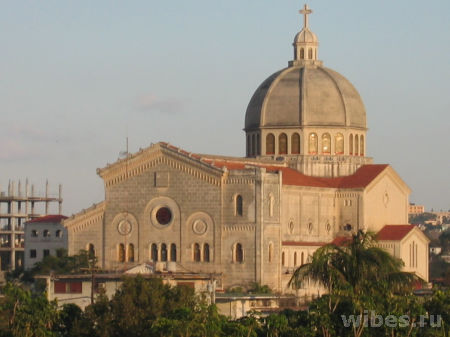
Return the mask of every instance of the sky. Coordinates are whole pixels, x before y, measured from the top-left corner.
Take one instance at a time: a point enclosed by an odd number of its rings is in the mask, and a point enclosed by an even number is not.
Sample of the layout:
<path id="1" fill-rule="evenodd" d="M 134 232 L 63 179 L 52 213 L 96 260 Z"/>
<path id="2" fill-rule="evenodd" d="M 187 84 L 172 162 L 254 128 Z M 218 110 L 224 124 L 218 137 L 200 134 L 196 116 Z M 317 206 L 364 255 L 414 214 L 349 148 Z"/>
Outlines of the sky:
<path id="1" fill-rule="evenodd" d="M 247 105 L 254 91 L 265 78 L 287 65 L 293 54 L 292 40 L 303 24 L 298 11 L 305 3 L 291 0 L 163 1 L 49 1 L 3 1 L 0 5 L 0 190 L 6 192 L 9 180 L 34 183 L 36 192 L 43 191 L 48 178 L 51 192 L 56 192 L 58 183 L 63 185 L 63 214 L 70 215 L 104 199 L 103 183 L 95 170 L 117 160 L 129 137 L 130 153 L 160 141 L 165 141 L 192 152 L 241 156 L 245 155 L 244 118 Z M 320 42 L 319 57 L 327 67 L 334 69 L 349 79 L 360 93 L 367 111 L 367 153 L 377 163 L 390 163 L 412 190 L 410 201 L 425 205 L 427 210 L 450 210 L 450 0 L 403 0 L 356 1 L 312 0 L 307 4 L 314 10 L 309 20 L 311 30 L 317 34 Z"/>

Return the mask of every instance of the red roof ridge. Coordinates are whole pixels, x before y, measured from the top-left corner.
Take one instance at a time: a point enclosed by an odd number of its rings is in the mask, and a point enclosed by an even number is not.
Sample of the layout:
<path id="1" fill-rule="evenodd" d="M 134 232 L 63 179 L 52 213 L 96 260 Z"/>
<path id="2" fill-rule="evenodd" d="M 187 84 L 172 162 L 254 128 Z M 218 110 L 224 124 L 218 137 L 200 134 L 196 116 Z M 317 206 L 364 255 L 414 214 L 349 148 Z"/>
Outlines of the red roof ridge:
<path id="1" fill-rule="evenodd" d="M 385 225 L 377 234 L 377 240 L 382 241 L 400 241 L 412 230 L 417 226 L 410 224 L 398 224 L 396 225 Z"/>

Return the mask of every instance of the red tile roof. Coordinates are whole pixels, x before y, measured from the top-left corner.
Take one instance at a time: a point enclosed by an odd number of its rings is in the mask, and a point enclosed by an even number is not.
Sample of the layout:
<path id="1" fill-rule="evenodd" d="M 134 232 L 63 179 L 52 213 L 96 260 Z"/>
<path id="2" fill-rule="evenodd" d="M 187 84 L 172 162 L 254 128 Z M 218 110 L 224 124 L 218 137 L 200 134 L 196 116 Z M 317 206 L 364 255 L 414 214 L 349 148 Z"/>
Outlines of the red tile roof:
<path id="1" fill-rule="evenodd" d="M 415 226 L 413 225 L 407 224 L 405 225 L 387 225 L 385 226 L 378 232 L 377 236 L 377 240 L 386 241 L 399 241 L 403 239 L 411 230 L 415 228 Z"/>
<path id="2" fill-rule="evenodd" d="M 327 244 L 326 242 L 306 242 L 288 241 L 283 241 L 282 244 L 284 246 L 323 246 Z"/>
<path id="3" fill-rule="evenodd" d="M 361 166 L 353 175 L 333 178 L 319 177 L 314 177 L 303 174 L 294 169 L 286 167 L 282 164 L 277 165 L 276 163 L 268 164 L 250 159 L 246 158 L 219 158 L 212 156 L 190 153 L 168 143 L 160 142 L 165 147 L 184 154 L 201 161 L 213 167 L 221 169 L 225 167 L 229 170 L 242 170 L 248 167 L 261 167 L 270 172 L 282 172 L 283 176 L 282 181 L 283 185 L 304 186 L 330 188 L 363 188 L 370 184 L 380 173 L 386 169 L 389 165 L 385 164 L 371 164 Z"/>
<path id="4" fill-rule="evenodd" d="M 348 236 L 338 236 L 330 243 L 333 244 L 337 246 L 343 246 L 351 242 L 352 240 L 352 238 Z"/>
<path id="5" fill-rule="evenodd" d="M 63 215 L 47 215 L 45 216 L 44 216 L 27 221 L 27 223 L 59 223 L 63 220 L 68 218 L 67 217 Z"/>
<path id="6" fill-rule="evenodd" d="M 241 170 L 249 166 L 262 167 L 271 172 L 282 172 L 282 179 L 283 185 L 304 186 L 332 188 L 363 188 L 370 184 L 382 171 L 386 169 L 389 165 L 385 164 L 375 164 L 365 165 L 359 168 L 353 175 L 333 178 L 319 177 L 308 176 L 288 167 L 261 164 L 257 163 L 232 162 L 228 161 L 218 161 L 210 159 L 205 159 L 204 161 L 215 167 L 221 168 L 225 167 L 229 170 Z"/>

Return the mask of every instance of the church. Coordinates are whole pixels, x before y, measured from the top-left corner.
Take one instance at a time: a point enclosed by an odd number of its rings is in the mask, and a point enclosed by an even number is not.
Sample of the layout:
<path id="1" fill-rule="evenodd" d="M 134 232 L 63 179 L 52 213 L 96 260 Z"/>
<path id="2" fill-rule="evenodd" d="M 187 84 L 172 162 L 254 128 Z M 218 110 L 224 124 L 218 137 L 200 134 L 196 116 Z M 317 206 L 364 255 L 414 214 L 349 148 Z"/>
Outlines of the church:
<path id="1" fill-rule="evenodd" d="M 309 28 L 308 16 L 312 11 L 305 5 L 301 12 L 304 18 L 303 27 L 293 40 L 294 57 L 287 67 L 272 74 L 258 87 L 249 102 L 245 117 L 246 157 L 232 157 L 192 153 L 164 142 L 157 143 L 97 170 L 104 182 L 105 200 L 64 220 L 69 238 L 69 255 L 85 249 L 95 254 L 101 268 L 116 271 L 144 263 L 152 263 L 162 270 L 220 274 L 220 287 L 226 289 L 238 286 L 246 287 L 255 281 L 280 293 L 288 293 L 287 284 L 294 269 L 307 262 L 315 250 L 329 242 L 336 242 L 360 229 L 379 233 L 379 245 L 404 261 L 406 271 L 414 272 L 424 280 L 428 281 L 428 240 L 420 230 L 408 224 L 409 188 L 390 165 L 374 163 L 366 154 L 367 134 L 366 111 L 358 91 L 343 75 L 324 66 L 318 57 L 319 39 Z"/>

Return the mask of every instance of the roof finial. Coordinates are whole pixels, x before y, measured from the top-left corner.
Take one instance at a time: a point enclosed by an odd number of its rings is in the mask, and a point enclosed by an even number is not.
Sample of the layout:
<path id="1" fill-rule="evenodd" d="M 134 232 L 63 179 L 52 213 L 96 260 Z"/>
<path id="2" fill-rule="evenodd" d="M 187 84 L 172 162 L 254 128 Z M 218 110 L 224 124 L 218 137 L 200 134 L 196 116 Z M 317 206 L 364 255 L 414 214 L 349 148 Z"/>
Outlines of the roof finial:
<path id="1" fill-rule="evenodd" d="M 304 18 L 304 27 L 302 28 L 308 28 L 308 15 L 312 13 L 313 11 L 310 9 L 309 8 L 307 4 L 305 4 L 302 10 L 299 11 L 300 14 L 303 14 Z"/>

